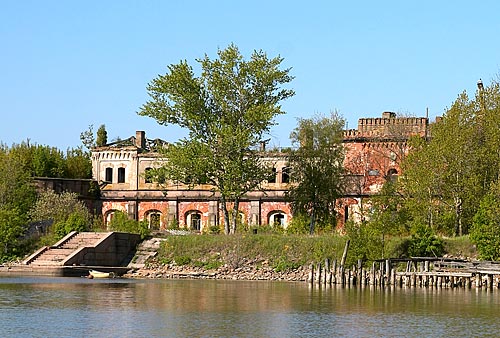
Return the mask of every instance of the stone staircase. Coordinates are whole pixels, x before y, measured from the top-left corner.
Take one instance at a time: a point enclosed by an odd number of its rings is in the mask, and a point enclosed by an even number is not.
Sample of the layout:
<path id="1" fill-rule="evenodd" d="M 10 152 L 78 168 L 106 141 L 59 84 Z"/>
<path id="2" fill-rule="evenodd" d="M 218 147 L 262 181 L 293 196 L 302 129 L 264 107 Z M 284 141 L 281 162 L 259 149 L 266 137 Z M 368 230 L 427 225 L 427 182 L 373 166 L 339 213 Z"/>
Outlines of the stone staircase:
<path id="1" fill-rule="evenodd" d="M 143 268 L 148 260 L 149 259 L 156 256 L 161 243 L 166 239 L 156 238 L 152 238 L 144 241 L 138 245 L 135 253 L 133 258 L 128 265 L 128 267 L 134 269 L 138 269 Z"/>
<path id="2" fill-rule="evenodd" d="M 103 232 L 104 233 L 93 232 L 72 232 L 65 237 L 53 246 L 49 246 L 43 247 L 25 260 L 23 263 L 26 265 L 35 266 L 56 267 L 65 265 L 66 260 L 70 257 L 77 251 L 85 247 L 94 247 L 111 233 Z"/>

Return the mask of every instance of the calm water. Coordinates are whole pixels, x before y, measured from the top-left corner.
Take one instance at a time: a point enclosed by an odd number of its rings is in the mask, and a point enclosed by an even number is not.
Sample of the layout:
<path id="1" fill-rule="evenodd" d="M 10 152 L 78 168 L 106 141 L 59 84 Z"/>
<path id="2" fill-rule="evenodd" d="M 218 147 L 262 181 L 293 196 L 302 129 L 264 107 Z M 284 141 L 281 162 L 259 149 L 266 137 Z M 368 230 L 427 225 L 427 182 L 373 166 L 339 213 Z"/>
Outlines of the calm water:
<path id="1" fill-rule="evenodd" d="M 185 280 L 90 280 L 83 278 L 54 278 L 0 277 L 0 337 L 343 337 L 469 337 L 488 336 L 495 337 L 500 335 L 500 291 L 435 289 L 386 289 L 312 288 L 300 283 Z"/>

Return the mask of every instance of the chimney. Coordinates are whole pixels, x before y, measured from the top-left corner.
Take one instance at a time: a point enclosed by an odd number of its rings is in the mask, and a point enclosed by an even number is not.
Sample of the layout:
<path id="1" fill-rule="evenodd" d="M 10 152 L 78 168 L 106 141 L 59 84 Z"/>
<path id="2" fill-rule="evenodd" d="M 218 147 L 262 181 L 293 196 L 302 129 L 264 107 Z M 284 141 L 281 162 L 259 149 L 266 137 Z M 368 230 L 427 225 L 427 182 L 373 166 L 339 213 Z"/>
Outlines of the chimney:
<path id="1" fill-rule="evenodd" d="M 266 141 L 260 141 L 260 151 L 263 152 L 266 150 Z"/>
<path id="2" fill-rule="evenodd" d="M 382 114 L 382 118 L 387 119 L 395 118 L 396 117 L 396 113 L 394 112 L 383 112 Z"/>
<path id="3" fill-rule="evenodd" d="M 146 145 L 145 131 L 136 131 L 136 135 L 135 142 L 136 147 L 143 149 L 145 149 Z"/>

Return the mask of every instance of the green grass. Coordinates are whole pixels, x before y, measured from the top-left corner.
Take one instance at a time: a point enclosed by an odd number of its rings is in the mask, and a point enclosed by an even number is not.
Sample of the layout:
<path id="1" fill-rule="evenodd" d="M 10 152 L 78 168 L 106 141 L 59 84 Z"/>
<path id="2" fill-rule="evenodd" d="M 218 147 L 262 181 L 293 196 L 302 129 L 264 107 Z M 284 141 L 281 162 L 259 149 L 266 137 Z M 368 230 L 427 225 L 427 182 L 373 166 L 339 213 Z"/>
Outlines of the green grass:
<path id="1" fill-rule="evenodd" d="M 165 264 L 172 263 L 179 265 L 186 265 L 208 269 L 215 269 L 223 265 L 236 268 L 249 264 L 259 266 L 264 263 L 274 268 L 277 272 L 295 269 L 301 266 L 306 266 L 311 263 L 322 262 L 327 259 L 340 261 L 347 237 L 338 235 L 318 235 L 314 236 L 302 235 L 267 234 L 250 234 L 246 233 L 234 235 L 203 235 L 167 236 L 160 248 L 157 260 Z M 446 252 L 451 255 L 456 256 L 473 253 L 473 248 L 467 236 L 458 238 L 444 239 Z M 402 257 L 408 255 L 404 251 L 404 238 L 395 237 L 387 240 L 385 257 Z M 347 266 L 356 264 L 356 259 L 348 254 Z M 359 245 L 364 245 L 364 243 L 356 243 Z M 366 265 L 372 262 L 365 262 Z"/>

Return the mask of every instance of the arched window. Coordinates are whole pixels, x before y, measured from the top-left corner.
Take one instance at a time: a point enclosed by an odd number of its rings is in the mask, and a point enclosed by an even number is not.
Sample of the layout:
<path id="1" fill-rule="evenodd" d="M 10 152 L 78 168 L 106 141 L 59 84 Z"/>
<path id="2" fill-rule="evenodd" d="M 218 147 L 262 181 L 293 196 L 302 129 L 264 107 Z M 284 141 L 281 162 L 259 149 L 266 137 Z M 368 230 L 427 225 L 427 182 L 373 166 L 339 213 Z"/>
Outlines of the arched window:
<path id="1" fill-rule="evenodd" d="M 281 182 L 284 183 L 289 183 L 290 181 L 290 169 L 287 167 L 283 167 L 282 170 L 282 178 Z"/>
<path id="2" fill-rule="evenodd" d="M 241 211 L 238 211 L 238 216 L 236 220 L 236 224 L 238 228 L 239 227 L 246 224 L 246 218 L 245 214 Z M 229 216 L 230 216 L 229 219 L 231 223 L 233 219 L 233 210 L 231 210 Z"/>
<path id="3" fill-rule="evenodd" d="M 160 230 L 161 226 L 161 212 L 157 210 L 151 210 L 146 213 L 146 217 L 148 224 L 149 229 L 154 230 Z"/>
<path id="4" fill-rule="evenodd" d="M 387 178 L 388 180 L 393 182 L 397 180 L 398 176 L 398 173 L 396 169 L 392 168 L 388 170 L 387 174 Z"/>
<path id="5" fill-rule="evenodd" d="M 277 211 L 270 213 L 268 219 L 268 224 L 271 226 L 286 227 L 287 225 L 287 217 L 285 213 L 281 211 Z"/>
<path id="6" fill-rule="evenodd" d="M 189 229 L 197 231 L 201 231 L 201 213 L 198 211 L 192 211 L 186 214 L 186 225 Z"/>
<path id="7" fill-rule="evenodd" d="M 113 179 L 113 168 L 111 167 L 107 167 L 105 170 L 105 181 L 108 182 L 112 183 Z"/>
<path id="8" fill-rule="evenodd" d="M 110 223 L 114 217 L 115 212 L 117 212 L 118 211 L 113 209 L 106 212 L 104 216 L 104 224 L 108 228 Z"/>

